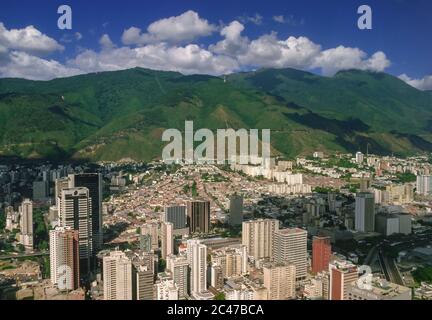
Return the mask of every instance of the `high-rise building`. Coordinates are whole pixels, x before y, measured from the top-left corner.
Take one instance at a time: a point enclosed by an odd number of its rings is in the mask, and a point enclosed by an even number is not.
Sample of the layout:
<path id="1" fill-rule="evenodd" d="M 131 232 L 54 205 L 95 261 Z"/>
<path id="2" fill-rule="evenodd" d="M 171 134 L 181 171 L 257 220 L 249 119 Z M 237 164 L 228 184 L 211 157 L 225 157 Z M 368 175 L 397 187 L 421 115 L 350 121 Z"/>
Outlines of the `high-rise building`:
<path id="1" fill-rule="evenodd" d="M 36 201 L 45 201 L 49 199 L 49 185 L 48 181 L 34 181 L 33 184 L 33 200 Z"/>
<path id="2" fill-rule="evenodd" d="M 375 207 L 374 194 L 367 192 L 361 192 L 356 194 L 355 201 L 355 230 L 362 232 L 375 232 Z"/>
<path id="3" fill-rule="evenodd" d="M 186 299 L 188 291 L 189 275 L 189 263 L 187 257 L 179 257 L 172 255 L 167 258 L 167 267 L 169 264 L 169 269 L 172 275 L 174 281 L 178 288 L 178 293 L 179 299 Z"/>
<path id="4" fill-rule="evenodd" d="M 104 300 L 132 300 L 132 264 L 130 259 L 122 251 L 113 251 L 108 255 L 103 257 L 103 278 L 104 296 Z"/>
<path id="5" fill-rule="evenodd" d="M 416 193 L 420 194 L 421 195 L 430 195 L 432 192 L 432 176 L 430 175 L 418 175 L 416 181 Z"/>
<path id="6" fill-rule="evenodd" d="M 288 229 L 280 229 L 276 231 L 274 237 L 273 256 L 275 263 L 283 263 L 287 262 L 295 265 L 296 269 L 296 280 L 304 279 L 307 275 L 307 231 L 299 228 L 290 228 Z"/>
<path id="7" fill-rule="evenodd" d="M 328 270 L 329 265 L 331 257 L 331 246 L 330 237 L 324 236 L 314 236 L 312 244 L 312 272 L 317 273 Z"/>
<path id="8" fill-rule="evenodd" d="M 165 207 L 164 220 L 166 222 L 170 222 L 173 224 L 174 230 L 181 229 L 183 229 L 187 227 L 186 211 L 186 206 L 168 206 L 170 207 Z"/>
<path id="9" fill-rule="evenodd" d="M 25 250 L 29 251 L 33 250 L 34 245 L 33 230 L 33 204 L 31 200 L 25 199 L 19 208 L 20 219 L 21 233 L 21 244 L 25 246 Z"/>
<path id="10" fill-rule="evenodd" d="M 154 300 L 154 275 L 152 262 L 146 261 L 136 257 L 132 259 L 132 300 Z"/>
<path id="11" fill-rule="evenodd" d="M 275 232 L 279 229 L 279 221 L 275 219 L 257 219 L 259 220 L 254 220 L 243 222 L 242 227 L 242 244 L 246 246 L 249 257 L 250 256 L 257 260 L 263 258 L 272 258 L 273 254 L 273 246 L 274 236 Z"/>
<path id="12" fill-rule="evenodd" d="M 102 217 L 102 199 L 103 195 L 102 188 L 102 179 L 101 174 L 97 173 L 82 173 L 78 174 L 72 174 L 68 176 L 69 180 L 69 188 L 83 187 L 89 189 L 89 197 L 91 201 L 91 211 L 93 243 L 93 247 L 95 251 L 99 250 L 102 246 L 103 240 L 103 235 L 102 228 L 103 224 Z"/>
<path id="13" fill-rule="evenodd" d="M 64 189 L 68 189 L 69 187 L 69 179 L 68 177 L 64 177 L 55 180 L 55 202 L 56 206 L 58 206 L 60 201 L 59 199 L 61 196 L 61 191 Z"/>
<path id="14" fill-rule="evenodd" d="M 141 228 L 141 234 L 144 235 L 150 235 L 151 239 L 151 246 L 153 250 L 157 250 L 159 247 L 159 232 L 158 223 L 156 222 L 149 222 L 144 224 Z"/>
<path id="15" fill-rule="evenodd" d="M 199 201 L 193 200 L 195 201 L 189 201 L 187 205 L 187 220 L 190 233 L 208 233 L 210 229 L 210 201 Z"/>
<path id="16" fill-rule="evenodd" d="M 330 281 L 329 298 L 331 300 L 348 300 L 348 293 L 347 289 L 350 284 L 358 279 L 358 271 L 357 266 L 347 261 L 335 261 L 329 264 Z"/>
<path id="17" fill-rule="evenodd" d="M 224 282 L 224 278 L 223 273 L 222 266 L 214 264 L 211 267 L 211 281 L 210 283 L 212 287 L 219 290 L 223 288 Z"/>
<path id="18" fill-rule="evenodd" d="M 236 194 L 235 194 L 231 196 L 230 201 L 230 208 L 229 225 L 234 226 L 238 226 L 242 224 L 243 218 L 243 197 L 240 196 Z"/>
<path id="19" fill-rule="evenodd" d="M 80 276 L 79 267 L 79 238 L 78 231 L 74 230 L 69 227 L 58 227 L 55 229 L 50 231 L 49 235 L 50 243 L 50 275 L 52 284 L 57 285 L 59 289 L 66 290 L 75 290 L 79 288 L 80 283 L 79 274 Z"/>
<path id="20" fill-rule="evenodd" d="M 248 263 L 246 246 L 242 245 L 237 246 L 225 247 L 217 250 L 213 250 L 211 255 L 211 259 L 212 265 L 216 265 L 220 266 L 222 270 L 222 274 L 223 278 L 231 278 L 229 277 L 244 275 L 247 271 L 247 265 Z"/>
<path id="21" fill-rule="evenodd" d="M 264 285 L 268 291 L 268 296 L 270 300 L 279 300 L 294 299 L 296 296 L 296 268 L 294 264 L 286 263 L 269 263 L 264 265 L 263 269 L 264 275 Z"/>
<path id="22" fill-rule="evenodd" d="M 162 222 L 161 225 L 161 253 L 162 259 L 166 260 L 167 256 L 172 254 L 174 249 L 173 228 L 173 224 L 170 222 Z"/>
<path id="23" fill-rule="evenodd" d="M 91 201 L 89 197 L 89 190 L 86 188 L 72 188 L 68 189 L 62 189 L 59 206 L 59 209 L 60 226 L 70 228 L 78 231 L 79 241 L 80 272 L 82 277 L 87 275 L 90 271 L 90 265 L 95 253 L 93 249 L 92 218 Z"/>
<path id="24" fill-rule="evenodd" d="M 199 240 L 187 240 L 187 254 L 188 260 L 190 267 L 190 290 L 192 294 L 197 293 L 201 293 L 207 291 L 207 248 L 205 245 L 201 244 Z"/>
<path id="25" fill-rule="evenodd" d="M 361 152 L 357 152 L 356 155 L 356 161 L 358 164 L 362 164 L 364 161 L 364 154 Z"/>

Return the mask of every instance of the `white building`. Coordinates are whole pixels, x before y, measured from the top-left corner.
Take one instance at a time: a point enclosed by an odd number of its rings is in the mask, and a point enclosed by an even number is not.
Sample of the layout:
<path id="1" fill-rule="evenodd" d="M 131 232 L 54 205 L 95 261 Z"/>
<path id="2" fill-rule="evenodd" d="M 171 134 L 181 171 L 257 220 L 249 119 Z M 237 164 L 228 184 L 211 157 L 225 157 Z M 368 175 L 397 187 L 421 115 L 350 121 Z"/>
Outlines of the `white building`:
<path id="1" fill-rule="evenodd" d="M 192 294 L 199 293 L 207 291 L 207 247 L 198 240 L 187 240 L 187 256 L 190 267 L 190 289 Z"/>
<path id="2" fill-rule="evenodd" d="M 104 300 L 132 300 L 132 262 L 122 251 L 113 251 L 108 255 L 103 257 L 103 278 L 104 296 Z"/>

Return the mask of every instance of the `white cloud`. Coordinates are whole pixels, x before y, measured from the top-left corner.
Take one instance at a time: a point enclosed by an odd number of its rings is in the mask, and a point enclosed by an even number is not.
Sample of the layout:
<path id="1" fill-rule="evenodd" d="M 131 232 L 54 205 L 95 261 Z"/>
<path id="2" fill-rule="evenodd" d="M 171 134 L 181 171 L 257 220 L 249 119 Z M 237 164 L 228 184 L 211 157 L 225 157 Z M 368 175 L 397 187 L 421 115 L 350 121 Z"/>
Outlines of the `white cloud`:
<path id="1" fill-rule="evenodd" d="M 273 20 L 276 22 L 283 24 L 286 24 L 291 26 L 295 26 L 304 25 L 304 19 L 297 20 L 294 16 L 293 14 L 290 15 L 286 17 L 283 15 L 279 15 L 273 16 Z"/>
<path id="2" fill-rule="evenodd" d="M 47 80 L 59 77 L 64 77 L 71 76 L 83 73 L 83 71 L 73 68 L 69 68 L 54 60 L 48 60 L 34 56 L 24 52 L 12 51 L 9 55 L 7 63 L 0 66 L 0 77 L 24 78 L 34 80 Z"/>
<path id="3" fill-rule="evenodd" d="M 256 14 L 252 16 L 244 15 L 238 18 L 241 22 L 245 24 L 248 23 L 252 23 L 256 25 L 261 25 L 263 22 L 263 16 L 257 13 L 254 13 Z"/>
<path id="4" fill-rule="evenodd" d="M 163 19 L 153 22 L 147 29 L 147 33 L 142 33 L 141 29 L 136 27 L 132 27 L 124 31 L 122 38 L 122 42 L 126 45 L 138 45 L 161 42 L 179 43 L 186 41 L 191 41 L 197 38 L 210 35 L 216 30 L 216 26 L 212 25 L 206 20 L 199 17 L 198 13 L 190 10 L 178 16 Z"/>
<path id="5" fill-rule="evenodd" d="M 285 23 L 285 20 L 283 15 L 279 15 L 277 16 L 273 16 L 273 20 L 279 23 Z"/>
<path id="6" fill-rule="evenodd" d="M 111 49 L 115 47 L 115 45 L 111 40 L 108 34 L 105 34 L 100 38 L 99 43 L 103 49 Z"/>
<path id="7" fill-rule="evenodd" d="M 63 35 L 60 40 L 60 42 L 65 43 L 70 43 L 74 41 L 80 41 L 83 37 L 83 36 L 80 32 L 76 32 L 73 34 L 68 34 L 70 33 L 63 34 Z"/>
<path id="8" fill-rule="evenodd" d="M 286 67 L 299 68 L 308 68 L 312 63 L 314 59 L 319 53 L 321 49 L 320 45 L 314 43 L 305 37 L 290 37 L 285 40 L 278 40 L 276 33 L 272 33 L 260 37 L 249 44 L 249 48 L 245 54 L 239 56 L 239 60 L 242 65 L 261 67 L 267 67 L 282 68 Z"/>
<path id="9" fill-rule="evenodd" d="M 432 90 L 432 75 L 428 75 L 420 79 L 413 79 L 408 76 L 409 75 L 403 74 L 399 76 L 400 79 L 404 81 L 408 84 L 420 90 Z"/>
<path id="10" fill-rule="evenodd" d="M 103 50 L 98 53 L 92 50 L 88 50 L 78 55 L 75 59 L 68 61 L 69 66 L 89 72 L 112 70 L 118 70 L 136 67 L 148 68 L 169 71 L 177 71 L 186 74 L 207 74 L 218 75 L 228 73 L 239 68 L 237 61 L 231 58 L 219 55 L 215 55 L 209 51 L 192 44 L 183 47 L 179 46 L 169 46 L 163 43 L 158 44 L 151 44 L 136 48 L 123 47 L 110 50 Z"/>
<path id="11" fill-rule="evenodd" d="M 331 75 L 341 70 L 354 69 L 377 71 L 383 71 L 391 64 L 384 53 L 380 51 L 375 53 L 369 58 L 367 58 L 367 54 L 363 51 L 357 48 L 339 46 L 334 48 L 323 51 L 317 56 L 312 66 L 314 68 L 321 68 L 324 75 Z"/>
<path id="12" fill-rule="evenodd" d="M 245 29 L 243 24 L 237 21 L 233 21 L 228 25 L 221 29 L 220 35 L 224 37 L 225 39 L 214 44 L 209 46 L 210 50 L 215 53 L 228 55 L 234 57 L 245 52 L 248 48 L 249 42 L 248 38 L 241 36 L 242 31 Z"/>
<path id="13" fill-rule="evenodd" d="M 0 45 L 8 49 L 13 50 L 18 50 L 33 54 L 44 55 L 51 53 L 55 51 L 61 51 L 65 48 L 62 46 L 55 40 L 42 33 L 33 26 L 28 26 L 22 29 L 13 29 L 7 30 L 4 24 L 0 22 Z"/>

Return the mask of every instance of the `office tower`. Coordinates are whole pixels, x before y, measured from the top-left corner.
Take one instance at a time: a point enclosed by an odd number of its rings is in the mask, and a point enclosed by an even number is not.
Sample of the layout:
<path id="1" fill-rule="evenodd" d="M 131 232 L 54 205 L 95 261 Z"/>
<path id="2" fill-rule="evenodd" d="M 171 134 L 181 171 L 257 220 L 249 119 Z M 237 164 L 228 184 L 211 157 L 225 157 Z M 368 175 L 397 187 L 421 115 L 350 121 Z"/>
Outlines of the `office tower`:
<path id="1" fill-rule="evenodd" d="M 60 178 L 55 180 L 55 202 L 56 206 L 58 206 L 60 201 L 59 199 L 61 196 L 61 191 L 64 189 L 68 189 L 69 187 L 69 178 L 67 177 L 63 177 L 65 178 Z"/>
<path id="2" fill-rule="evenodd" d="M 173 224 L 169 222 L 162 222 L 161 225 L 161 253 L 162 259 L 166 260 L 167 256 L 172 254 L 173 252 L 174 246 L 173 231 Z"/>
<path id="3" fill-rule="evenodd" d="M 430 195 L 432 192 L 432 176 L 430 175 L 418 175 L 416 179 L 416 193 L 420 194 L 421 195 Z"/>
<path id="4" fill-rule="evenodd" d="M 242 224 L 243 220 L 243 198 L 240 196 L 235 194 L 231 196 L 230 201 L 230 208 L 229 225 L 232 226 L 238 226 Z"/>
<path id="5" fill-rule="evenodd" d="M 296 267 L 296 276 L 298 280 L 306 278 L 307 272 L 307 231 L 299 228 L 292 228 L 288 229 L 280 229 L 275 232 L 274 239 L 273 255 L 275 263 L 281 263 L 288 262 L 294 264 Z"/>
<path id="6" fill-rule="evenodd" d="M 49 185 L 48 181 L 36 181 L 34 182 L 33 183 L 33 200 L 36 201 L 46 201 L 48 198 L 49 200 Z"/>
<path id="7" fill-rule="evenodd" d="M 140 250 L 148 253 L 152 251 L 152 246 L 151 235 L 148 234 L 144 235 L 141 234 L 139 238 L 140 240 Z"/>
<path id="8" fill-rule="evenodd" d="M 294 299 L 296 296 L 296 268 L 294 264 L 286 263 L 269 263 L 264 265 L 263 269 L 264 275 L 264 285 L 268 291 L 268 296 L 270 300 L 279 300 Z"/>
<path id="9" fill-rule="evenodd" d="M 179 297 L 178 288 L 174 281 L 175 280 L 167 279 L 163 279 L 161 282 L 157 283 L 156 287 L 157 289 L 157 300 L 179 300 Z"/>
<path id="10" fill-rule="evenodd" d="M 61 290 L 75 290 L 79 288 L 79 240 L 78 230 L 74 230 L 69 227 L 57 227 L 57 228 L 49 232 L 50 248 L 50 275 L 52 284 L 56 284 Z"/>
<path id="11" fill-rule="evenodd" d="M 411 216 L 408 214 L 402 214 L 402 213 L 397 215 L 399 218 L 399 233 L 407 235 L 412 233 L 412 225 Z"/>
<path id="12" fill-rule="evenodd" d="M 354 281 L 358 281 L 358 273 L 357 266 L 347 261 L 335 261 L 329 264 L 330 281 L 329 300 L 347 300 L 348 296 L 347 287 Z"/>
<path id="13" fill-rule="evenodd" d="M 199 240 L 187 240 L 187 254 L 188 260 L 190 267 L 190 290 L 192 294 L 205 292 L 207 289 L 207 248 L 205 245 L 201 244 Z"/>
<path id="14" fill-rule="evenodd" d="M 132 259 L 132 300 L 153 300 L 154 285 L 154 281 L 153 262 L 146 261 L 136 257 Z"/>
<path id="15" fill-rule="evenodd" d="M 90 271 L 90 265 L 91 261 L 94 257 L 93 243 L 92 238 L 92 220 L 91 216 L 92 212 L 91 207 L 91 202 L 89 198 L 89 190 L 86 188 L 72 188 L 68 189 L 63 189 L 61 192 L 59 207 L 60 226 L 65 227 L 69 227 L 74 230 L 77 230 L 79 235 L 79 244 L 80 268 L 81 276 L 87 275 Z"/>
<path id="16" fill-rule="evenodd" d="M 33 250 L 34 241 L 33 236 L 33 204 L 31 200 L 25 199 L 19 208 L 20 217 L 21 217 L 20 223 L 21 227 L 21 242 L 24 246 L 26 250 Z"/>
<path id="17" fill-rule="evenodd" d="M 356 194 L 355 201 L 355 230 L 362 232 L 375 232 L 375 207 L 374 194 L 366 192 L 361 192 Z"/>
<path id="18" fill-rule="evenodd" d="M 312 251 L 312 272 L 317 273 L 328 270 L 328 268 L 331 256 L 331 248 L 330 237 L 324 236 L 313 236 Z"/>
<path id="19" fill-rule="evenodd" d="M 214 264 L 214 265 L 211 266 L 211 286 L 219 290 L 223 288 L 224 282 L 224 278 L 222 268 L 222 266 Z"/>
<path id="20" fill-rule="evenodd" d="M 141 228 L 141 234 L 144 235 L 150 235 L 151 239 L 151 245 L 153 250 L 157 250 L 159 247 L 159 232 L 158 223 L 156 222 L 148 222 L 150 223 L 145 223 Z"/>
<path id="21" fill-rule="evenodd" d="M 273 254 L 273 244 L 275 231 L 279 229 L 279 221 L 275 219 L 259 219 L 257 220 L 243 222 L 242 227 L 242 244 L 246 246 L 247 250 L 249 256 L 251 256 L 256 260 L 263 258 L 272 258 Z"/>
<path id="22" fill-rule="evenodd" d="M 130 259 L 122 251 L 114 251 L 109 253 L 109 255 L 103 257 L 103 278 L 104 296 L 104 300 L 132 300 L 132 264 Z"/>
<path id="23" fill-rule="evenodd" d="M 357 164 L 362 164 L 364 161 L 364 156 L 362 152 L 357 152 L 356 155 L 356 160 Z"/>
<path id="24" fill-rule="evenodd" d="M 102 199 L 103 195 L 102 188 L 102 176 L 98 173 L 81 173 L 79 174 L 72 174 L 68 176 L 69 180 L 69 187 L 72 188 L 83 187 L 89 189 L 89 197 L 91 201 L 91 211 L 93 242 L 93 247 L 96 252 L 101 248 L 103 241 L 103 234 L 102 227 L 103 223 L 102 218 Z"/>
<path id="25" fill-rule="evenodd" d="M 235 276 L 239 276 L 245 274 L 247 271 L 247 251 L 246 246 L 242 245 L 233 246 L 212 251 L 211 257 L 211 261 L 213 265 L 219 265 L 222 269 L 222 274 L 223 278 L 227 278 Z"/>
<path id="26" fill-rule="evenodd" d="M 181 229 L 183 229 L 187 227 L 186 211 L 186 206 L 168 206 L 170 207 L 165 207 L 164 220 L 166 222 L 170 222 L 173 224 L 174 230 Z"/>
<path id="27" fill-rule="evenodd" d="M 187 220 L 189 228 L 190 233 L 208 233 L 210 228 L 210 201 L 189 201 L 187 205 Z"/>
<path id="28" fill-rule="evenodd" d="M 174 281 L 178 288 L 178 293 L 179 299 L 186 299 L 188 291 L 189 275 L 189 263 L 187 257 L 178 257 L 174 255 L 170 255 L 167 259 L 169 262 L 167 260 L 167 266 L 169 265 L 169 270 L 171 271 L 172 277 Z"/>

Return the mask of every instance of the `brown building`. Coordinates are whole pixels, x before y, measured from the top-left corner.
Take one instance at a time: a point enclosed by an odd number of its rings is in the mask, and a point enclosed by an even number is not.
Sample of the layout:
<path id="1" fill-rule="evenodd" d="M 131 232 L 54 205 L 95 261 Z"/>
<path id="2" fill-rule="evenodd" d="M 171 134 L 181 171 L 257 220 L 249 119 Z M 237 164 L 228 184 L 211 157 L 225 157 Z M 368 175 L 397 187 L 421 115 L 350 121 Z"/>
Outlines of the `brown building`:
<path id="1" fill-rule="evenodd" d="M 312 272 L 316 273 L 329 270 L 328 268 L 331 256 L 331 246 L 330 237 L 324 236 L 316 236 L 313 238 L 312 249 Z"/>
<path id="2" fill-rule="evenodd" d="M 347 261 L 335 261 L 329 265 L 330 277 L 330 292 L 329 300 L 348 300 L 348 290 L 351 284 L 358 279 L 358 270 L 356 265 L 352 264 Z"/>
<path id="3" fill-rule="evenodd" d="M 201 201 L 189 201 L 187 205 L 187 221 L 190 233 L 208 233 L 210 228 L 210 201 L 205 201 L 199 200 Z"/>

